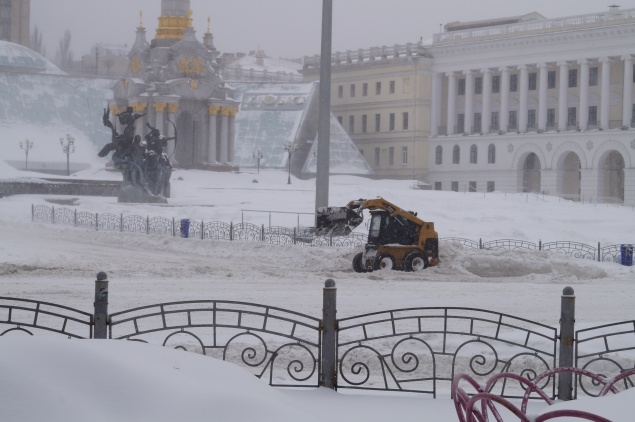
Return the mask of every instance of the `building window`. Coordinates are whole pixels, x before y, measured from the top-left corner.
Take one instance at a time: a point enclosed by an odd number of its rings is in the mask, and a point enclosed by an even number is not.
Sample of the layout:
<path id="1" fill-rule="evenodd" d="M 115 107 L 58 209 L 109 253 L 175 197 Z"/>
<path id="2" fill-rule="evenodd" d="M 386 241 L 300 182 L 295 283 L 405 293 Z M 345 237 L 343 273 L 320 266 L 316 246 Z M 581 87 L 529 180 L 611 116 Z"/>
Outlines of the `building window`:
<path id="1" fill-rule="evenodd" d="M 598 67 L 593 67 L 589 69 L 589 86 L 597 86 L 598 84 Z"/>
<path id="2" fill-rule="evenodd" d="M 500 91 L 500 75 L 496 75 L 492 77 L 492 93 L 499 93 Z"/>
<path id="3" fill-rule="evenodd" d="M 355 84 L 351 84 L 350 87 L 350 97 L 355 97 L 355 92 L 356 94 L 355 86 L 356 88 Z"/>
<path id="4" fill-rule="evenodd" d="M 477 164 L 477 147 L 474 143 L 470 148 L 470 164 Z"/>
<path id="5" fill-rule="evenodd" d="M 482 121 L 482 114 L 479 112 L 475 113 L 474 114 L 474 122 L 473 133 L 481 133 Z"/>
<path id="6" fill-rule="evenodd" d="M 343 118 L 342 116 L 338 116 L 337 119 L 339 123 L 339 124 L 343 126 Z"/>
<path id="7" fill-rule="evenodd" d="M 381 82 L 376 82 L 376 95 L 381 95 Z"/>
<path id="8" fill-rule="evenodd" d="M 464 132 L 465 116 L 463 113 L 461 113 L 457 115 L 457 128 L 456 133 L 462 133 Z"/>
<path id="9" fill-rule="evenodd" d="M 389 116 L 389 129 L 390 131 L 394 131 L 395 129 L 395 113 L 390 113 Z"/>
<path id="10" fill-rule="evenodd" d="M 589 106 L 588 109 L 588 124 L 591 126 L 596 126 L 597 124 L 597 113 L 598 109 L 597 106 Z"/>
<path id="11" fill-rule="evenodd" d="M 514 92 L 518 91 L 518 74 L 511 74 L 510 77 L 510 92 Z"/>
<path id="12" fill-rule="evenodd" d="M 455 145 L 453 149 L 453 164 L 460 164 L 460 147 L 457 145 Z"/>
<path id="13" fill-rule="evenodd" d="M 442 146 L 438 145 L 436 148 L 435 155 L 435 163 L 436 165 L 440 165 L 442 164 L 442 160 L 443 150 Z"/>
<path id="14" fill-rule="evenodd" d="M 408 130 L 409 126 L 409 116 L 408 112 L 403 112 L 402 115 L 402 129 L 404 130 Z"/>
<path id="15" fill-rule="evenodd" d="M 338 88 L 338 98 L 343 98 L 343 85 L 339 85 Z"/>
<path id="16" fill-rule="evenodd" d="M 517 112 L 518 111 L 514 110 L 509 112 L 508 129 L 511 130 L 516 130 L 517 128 Z"/>
<path id="17" fill-rule="evenodd" d="M 548 129 L 551 128 L 555 128 L 555 108 L 551 108 L 547 109 L 547 124 L 546 124 Z"/>
<path id="18" fill-rule="evenodd" d="M 535 128 L 536 126 L 536 111 L 535 109 L 531 109 L 529 110 L 528 111 L 528 118 L 527 125 L 528 129 Z"/>
<path id="19" fill-rule="evenodd" d="M 352 116 L 349 116 L 349 133 L 354 133 L 354 116 L 350 115 Z"/>
<path id="20" fill-rule="evenodd" d="M 407 146 L 403 146 L 402 149 L 402 165 L 407 165 L 408 161 L 408 148 Z"/>
<path id="21" fill-rule="evenodd" d="M 390 81 L 389 84 L 389 94 L 394 94 L 395 92 L 395 81 Z"/>
<path id="22" fill-rule="evenodd" d="M 455 192 L 458 192 L 458 181 L 452 181 L 451 184 L 451 190 Z"/>
<path id="23" fill-rule="evenodd" d="M 475 86 L 474 86 L 476 95 L 482 94 L 483 80 L 483 78 L 481 77 L 476 77 L 474 81 L 475 82 Z"/>
<path id="24" fill-rule="evenodd" d="M 363 114 L 365 115 L 362 115 L 362 132 L 365 133 L 367 132 L 367 115 Z"/>
<path id="25" fill-rule="evenodd" d="M 576 107 L 569 107 L 568 110 L 567 124 L 569 128 L 570 127 L 576 126 L 576 114 L 577 110 Z"/>
<path id="26" fill-rule="evenodd" d="M 496 154 L 496 148 L 494 144 L 490 144 L 488 147 L 488 164 L 495 164 Z"/>
<path id="27" fill-rule="evenodd" d="M 380 164 L 380 149 L 379 147 L 375 147 L 374 150 L 374 162 L 375 166 L 379 166 Z"/>
<path id="28" fill-rule="evenodd" d="M 390 166 L 394 165 L 394 147 L 389 147 L 388 150 L 388 165 Z"/>
<path id="29" fill-rule="evenodd" d="M 434 182 L 434 190 L 439 191 L 443 190 L 442 189 L 442 182 Z"/>
<path id="30" fill-rule="evenodd" d="M 578 86 L 577 81 L 577 69 L 571 69 L 569 70 L 568 81 L 568 87 L 571 88 L 576 87 Z"/>
<path id="31" fill-rule="evenodd" d="M 379 132 L 380 130 L 380 114 L 375 114 L 375 132 Z"/>
<path id="32" fill-rule="evenodd" d="M 458 95 L 465 95 L 465 80 L 463 77 L 462 79 L 458 79 Z"/>
<path id="33" fill-rule="evenodd" d="M 499 112 L 497 111 L 493 112 L 491 112 L 491 119 L 490 130 L 499 130 L 500 126 L 499 125 Z"/>
<path id="34" fill-rule="evenodd" d="M 487 184 L 487 192 L 494 192 L 495 190 L 495 182 L 493 181 L 488 181 Z"/>
<path id="35" fill-rule="evenodd" d="M 469 192 L 477 192 L 477 182 L 475 181 L 470 181 L 469 184 Z"/>
<path id="36" fill-rule="evenodd" d="M 537 74 L 536 72 L 532 72 L 528 74 L 528 90 L 536 90 L 537 88 Z"/>
<path id="37" fill-rule="evenodd" d="M 363 96 L 367 96 L 368 94 L 368 85 L 367 83 L 363 83 L 362 88 L 362 94 Z"/>
<path id="38" fill-rule="evenodd" d="M 547 87 L 548 89 L 552 89 L 556 88 L 556 72 L 555 70 L 553 71 L 548 71 L 547 76 Z"/>

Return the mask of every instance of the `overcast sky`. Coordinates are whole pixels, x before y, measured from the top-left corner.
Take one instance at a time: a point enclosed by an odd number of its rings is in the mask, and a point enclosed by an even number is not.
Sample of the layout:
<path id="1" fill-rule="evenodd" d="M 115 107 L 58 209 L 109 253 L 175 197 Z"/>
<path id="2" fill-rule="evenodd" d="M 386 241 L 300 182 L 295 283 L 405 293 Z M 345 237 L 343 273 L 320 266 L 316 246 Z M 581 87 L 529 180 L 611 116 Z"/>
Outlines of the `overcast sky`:
<path id="1" fill-rule="evenodd" d="M 333 36 L 332 51 L 356 50 L 373 46 L 403 44 L 432 38 L 432 34 L 440 32 L 440 25 L 455 21 L 466 21 L 520 15 L 536 11 L 548 18 L 553 18 L 606 11 L 613 0 L 534 0 L 530 2 L 514 0 L 442 0 L 436 1 L 414 0 L 333 0 Z M 320 53 L 322 0 L 191 0 L 193 15 L 193 25 L 200 41 L 207 28 L 207 18 L 211 17 L 211 28 L 216 48 L 222 52 L 246 52 L 260 48 L 270 57 L 299 57 Z M 48 58 L 54 57 L 57 46 L 65 30 L 70 29 L 72 36 L 71 48 L 77 59 L 98 42 L 131 46 L 135 38 L 135 30 L 139 22 L 139 11 L 143 10 L 143 22 L 149 41 L 155 36 L 161 0 L 31 0 L 31 27 L 38 26 L 44 36 Z M 622 0 L 616 3 L 623 9 L 635 8 L 635 0 Z"/>

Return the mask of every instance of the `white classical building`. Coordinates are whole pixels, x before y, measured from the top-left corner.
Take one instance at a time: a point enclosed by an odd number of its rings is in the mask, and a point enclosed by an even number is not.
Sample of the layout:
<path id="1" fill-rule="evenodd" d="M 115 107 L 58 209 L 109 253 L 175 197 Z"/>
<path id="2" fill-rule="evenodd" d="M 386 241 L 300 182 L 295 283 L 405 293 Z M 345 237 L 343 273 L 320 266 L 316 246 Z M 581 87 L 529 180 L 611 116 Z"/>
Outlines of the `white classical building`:
<path id="1" fill-rule="evenodd" d="M 438 190 L 473 191 L 536 191 L 578 199 L 635 203 L 635 130 L 633 94 L 635 41 L 635 9 L 623 10 L 613 7 L 605 13 L 548 19 L 537 13 L 496 20 L 447 24 L 443 33 L 435 34 L 429 50 L 432 58 L 431 104 L 428 179 Z"/>

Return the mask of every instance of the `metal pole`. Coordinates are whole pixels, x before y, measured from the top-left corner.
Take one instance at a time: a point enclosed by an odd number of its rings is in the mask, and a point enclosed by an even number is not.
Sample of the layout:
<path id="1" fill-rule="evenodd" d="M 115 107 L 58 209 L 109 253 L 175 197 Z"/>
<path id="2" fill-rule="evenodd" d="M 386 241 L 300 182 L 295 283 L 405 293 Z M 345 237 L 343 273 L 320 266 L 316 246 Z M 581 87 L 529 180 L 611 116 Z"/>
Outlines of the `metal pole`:
<path id="1" fill-rule="evenodd" d="M 97 274 L 97 279 L 95 283 L 94 320 L 94 334 L 93 338 L 98 339 L 107 339 L 108 307 L 108 282 L 107 275 L 104 271 Z"/>
<path id="2" fill-rule="evenodd" d="M 315 206 L 316 210 L 322 207 L 328 207 L 329 189 L 329 174 L 330 170 L 329 166 L 330 152 L 330 114 L 331 92 L 331 55 L 332 33 L 332 0 L 323 0 L 322 27 L 320 69 L 319 98 L 319 107 L 317 161 L 316 170 L 316 197 Z"/>
<path id="3" fill-rule="evenodd" d="M 323 307 L 322 330 L 322 369 L 321 386 L 335 390 L 337 387 L 337 336 L 336 299 L 337 291 L 334 279 L 326 279 L 323 291 Z"/>
<path id="4" fill-rule="evenodd" d="M 574 329 L 575 319 L 575 300 L 574 289 L 568 286 L 563 289 L 561 300 L 560 336 L 559 367 L 572 367 L 574 355 L 574 337 L 575 333 Z M 571 400 L 573 397 L 573 385 L 572 381 L 573 375 L 571 372 L 567 372 L 558 374 L 558 398 L 561 400 Z"/>
<path id="5" fill-rule="evenodd" d="M 291 158 L 292 157 L 291 148 L 288 152 L 289 157 L 288 160 L 288 184 L 291 184 L 290 174 Z"/>

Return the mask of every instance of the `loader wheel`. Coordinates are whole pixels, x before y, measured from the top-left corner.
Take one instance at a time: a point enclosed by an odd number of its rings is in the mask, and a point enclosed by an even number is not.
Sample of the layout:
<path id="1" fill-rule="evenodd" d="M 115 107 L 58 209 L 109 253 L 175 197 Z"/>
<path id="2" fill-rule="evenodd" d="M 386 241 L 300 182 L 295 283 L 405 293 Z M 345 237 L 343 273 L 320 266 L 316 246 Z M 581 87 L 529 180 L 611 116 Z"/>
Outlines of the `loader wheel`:
<path id="1" fill-rule="evenodd" d="M 417 252 L 412 252 L 405 257 L 404 264 L 404 270 L 408 272 L 415 272 L 420 271 L 428 267 L 428 261 L 426 257 L 422 254 Z"/>
<path id="2" fill-rule="evenodd" d="M 376 257 L 374 261 L 373 266 L 374 270 L 388 269 L 389 270 L 394 269 L 395 265 L 394 259 L 389 255 L 387 254 L 381 254 Z"/>
<path id="3" fill-rule="evenodd" d="M 363 256 L 363 252 L 359 252 L 359 253 L 355 255 L 352 261 L 352 264 L 354 271 L 359 273 L 363 273 L 368 271 L 363 265 L 362 260 Z"/>

